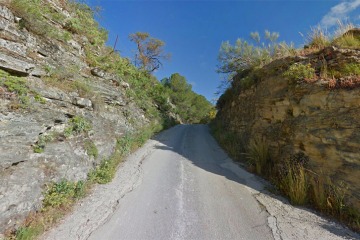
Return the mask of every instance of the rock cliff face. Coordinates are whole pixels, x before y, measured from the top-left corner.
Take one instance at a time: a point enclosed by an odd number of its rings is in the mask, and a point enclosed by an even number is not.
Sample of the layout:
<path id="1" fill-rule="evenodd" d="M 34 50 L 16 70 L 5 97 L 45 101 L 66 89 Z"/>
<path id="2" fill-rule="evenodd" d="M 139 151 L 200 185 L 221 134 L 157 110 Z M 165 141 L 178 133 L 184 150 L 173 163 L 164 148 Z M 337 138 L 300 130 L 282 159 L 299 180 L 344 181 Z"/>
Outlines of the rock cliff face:
<path id="1" fill-rule="evenodd" d="M 335 184 L 342 182 L 349 187 L 347 196 L 352 205 L 360 210 L 360 118 L 360 89 L 352 85 L 347 88 L 337 87 L 330 89 L 330 80 L 319 79 L 310 83 L 305 81 L 296 83 L 285 79 L 281 73 L 292 63 L 310 63 L 315 69 L 319 69 L 326 63 L 329 68 L 335 68 L 340 66 L 344 63 L 360 64 L 360 50 L 351 49 L 339 49 L 334 46 L 317 53 L 303 57 L 291 57 L 276 61 L 265 67 L 266 76 L 249 89 L 241 90 L 239 86 L 239 80 L 235 79 L 230 90 L 220 100 L 218 104 L 219 110 L 216 121 L 220 124 L 222 129 L 232 132 L 247 146 L 251 138 L 264 137 L 270 148 L 272 160 L 280 164 L 291 156 L 300 152 L 310 157 L 309 168 L 317 174 L 330 177 Z M 336 82 L 346 81 L 346 78 L 340 78 Z"/>
<path id="2" fill-rule="evenodd" d="M 126 93 L 129 89 L 129 85 L 117 76 L 95 69 L 91 69 L 86 62 L 83 46 L 84 42 L 77 40 L 60 41 L 33 34 L 26 29 L 21 27 L 21 19 L 16 16 L 6 7 L 0 4 L 0 84 L 9 83 L 0 86 L 0 233 L 13 225 L 30 211 L 39 209 L 42 198 L 42 192 L 46 183 L 62 179 L 75 180 L 85 179 L 89 171 L 100 161 L 113 153 L 117 139 L 128 131 L 133 131 L 150 123 L 142 110 L 126 97 Z M 11 84 L 22 84 L 26 92 L 26 98 L 20 100 L 20 93 L 13 90 Z M 79 124 L 79 134 L 69 134 L 65 137 L 67 131 L 72 124 Z M 98 155 L 90 154 L 87 148 L 88 143 L 94 144 L 98 150 Z M 65 81 L 51 82 L 50 74 L 56 74 Z M 85 123 L 89 125 L 91 129 L 85 133 L 81 128 Z M 81 119 L 77 123 L 74 119 Z M 40 151 L 35 150 L 40 146 Z"/>

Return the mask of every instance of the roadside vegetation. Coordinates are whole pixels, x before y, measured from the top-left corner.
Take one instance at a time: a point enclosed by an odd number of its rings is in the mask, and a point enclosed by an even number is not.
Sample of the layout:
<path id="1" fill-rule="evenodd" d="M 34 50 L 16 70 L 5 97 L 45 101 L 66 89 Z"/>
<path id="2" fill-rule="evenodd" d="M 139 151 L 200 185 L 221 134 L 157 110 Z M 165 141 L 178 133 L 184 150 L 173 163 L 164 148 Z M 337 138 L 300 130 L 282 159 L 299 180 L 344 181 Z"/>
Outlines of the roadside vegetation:
<path id="1" fill-rule="evenodd" d="M 285 62 L 286 57 L 304 56 L 312 53 L 321 51 L 327 47 L 333 46 L 337 48 L 356 49 L 360 49 L 360 37 L 354 25 L 350 23 L 343 23 L 339 22 L 338 27 L 333 33 L 329 33 L 319 27 L 312 28 L 310 32 L 306 37 L 306 42 L 303 49 L 295 49 L 293 43 L 278 42 L 279 33 L 275 32 L 265 31 L 262 41 L 259 32 L 250 33 L 251 42 L 238 38 L 233 46 L 229 41 L 223 42 L 219 50 L 217 72 L 225 75 L 226 77 L 219 87 L 220 89 L 219 94 L 224 93 L 221 97 L 225 97 L 226 89 L 233 88 L 240 89 L 244 91 L 250 88 L 260 81 L 266 78 L 266 76 L 283 73 L 283 76 L 300 83 L 302 82 L 311 83 L 321 79 L 327 81 L 329 89 L 342 88 L 354 88 L 360 86 L 359 64 L 355 62 L 351 63 L 347 63 L 333 67 L 329 67 L 327 60 L 323 57 L 320 66 L 312 63 L 295 62 L 290 58 Z M 277 67 L 266 67 L 276 61 L 277 59 L 279 63 Z"/>
<path id="2" fill-rule="evenodd" d="M 221 123 L 215 120 L 211 125 L 212 134 L 222 147 L 228 153 L 231 158 L 244 163 L 247 169 L 268 179 L 275 187 L 275 191 L 281 193 L 289 198 L 290 202 L 295 205 L 302 205 L 315 207 L 319 211 L 326 215 L 334 217 L 347 225 L 356 231 L 360 231 L 360 214 L 359 210 L 352 207 L 347 203 L 346 198 L 348 186 L 343 182 L 334 182 L 322 173 L 316 173 L 310 170 L 308 157 L 301 152 L 291 156 L 282 163 L 270 156 L 268 141 L 264 138 L 259 138 L 251 139 L 248 145 L 237 133 L 227 131 L 225 126 L 221 126 Z"/>
<path id="3" fill-rule="evenodd" d="M 226 75 L 226 80 L 221 83 L 221 95 L 217 103 L 217 108 L 220 112 L 226 104 L 232 103 L 237 96 L 243 92 L 245 97 L 248 90 L 256 87 L 259 82 L 265 81 L 267 77 L 278 77 L 289 81 L 289 86 L 295 86 L 301 84 L 312 84 L 320 80 L 326 84 L 322 85 L 330 91 L 334 89 L 352 89 L 360 87 L 360 65 L 358 61 L 348 61 L 337 64 L 330 64 L 324 57 L 315 63 L 310 61 L 301 61 L 301 57 L 316 53 L 321 53 L 328 47 L 352 50 L 360 48 L 360 33 L 355 31 L 355 26 L 351 24 L 339 24 L 338 30 L 331 34 L 319 28 L 313 28 L 307 37 L 304 49 L 295 49 L 292 44 L 278 43 L 279 34 L 265 31 L 263 43 L 258 33 L 251 33 L 251 43 L 239 38 L 233 46 L 227 41 L 220 46 L 218 72 Z M 346 182 L 334 182 L 323 173 L 316 173 L 310 170 L 309 159 L 301 152 L 280 161 L 272 158 L 269 144 L 270 140 L 257 136 L 241 135 L 234 131 L 230 131 L 227 125 L 220 119 L 215 119 L 211 124 L 212 133 L 219 143 L 231 157 L 244 163 L 249 170 L 270 180 L 275 185 L 276 190 L 287 196 L 292 204 L 299 205 L 312 206 L 324 214 L 336 218 L 356 231 L 360 231 L 360 212 L 348 204 L 346 197 L 348 195 Z"/>
<path id="4" fill-rule="evenodd" d="M 57 182 L 50 182 L 45 188 L 43 194 L 44 198 L 42 202 L 42 208 L 29 214 L 22 226 L 15 230 L 6 233 L 7 239 L 26 240 L 36 239 L 40 235 L 55 224 L 70 211 L 76 202 L 87 195 L 91 190 L 94 184 L 104 184 L 108 183 L 113 179 L 120 164 L 128 155 L 140 147 L 155 133 L 162 129 L 162 125 L 154 125 L 141 129 L 134 133 L 128 133 L 118 139 L 115 151 L 109 158 L 103 159 L 97 167 L 88 173 L 87 179 L 83 181 L 78 181 L 74 182 L 63 179 Z M 91 142 L 85 142 L 85 147 L 90 155 L 97 157 L 97 150 L 95 145 Z"/>

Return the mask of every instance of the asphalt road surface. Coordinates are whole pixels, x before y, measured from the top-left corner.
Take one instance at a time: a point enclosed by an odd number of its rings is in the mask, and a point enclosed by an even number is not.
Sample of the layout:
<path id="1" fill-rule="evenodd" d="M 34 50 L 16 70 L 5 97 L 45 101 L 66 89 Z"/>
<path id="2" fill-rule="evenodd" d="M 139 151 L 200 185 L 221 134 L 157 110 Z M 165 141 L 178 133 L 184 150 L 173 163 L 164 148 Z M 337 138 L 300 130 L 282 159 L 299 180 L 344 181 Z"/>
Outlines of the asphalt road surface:
<path id="1" fill-rule="evenodd" d="M 210 134 L 207 125 L 179 125 L 158 135 L 132 156 L 120 168 L 113 182 L 106 186 L 98 186 L 92 195 L 81 202 L 72 215 L 66 217 L 59 226 L 46 234 L 43 239 L 88 239 L 92 240 L 107 239 L 141 240 L 166 239 L 254 239 L 258 240 L 265 239 L 359 239 L 358 235 L 338 224 L 322 218 L 308 210 L 293 207 L 280 197 L 267 192 L 266 182 L 244 170 L 227 157 Z"/>

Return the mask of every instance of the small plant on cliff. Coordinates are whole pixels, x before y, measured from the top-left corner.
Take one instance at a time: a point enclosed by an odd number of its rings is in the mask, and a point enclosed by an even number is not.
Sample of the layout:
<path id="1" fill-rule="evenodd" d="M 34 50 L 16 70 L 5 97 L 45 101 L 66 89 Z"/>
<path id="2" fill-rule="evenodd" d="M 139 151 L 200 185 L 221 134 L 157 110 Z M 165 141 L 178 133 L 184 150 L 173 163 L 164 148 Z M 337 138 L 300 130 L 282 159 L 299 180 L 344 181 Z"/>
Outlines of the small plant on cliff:
<path id="1" fill-rule="evenodd" d="M 307 46 L 310 48 L 318 49 L 322 49 L 330 45 L 331 41 L 330 42 L 329 34 L 323 29 L 319 26 L 317 27 L 311 28 L 311 30 L 307 38 L 308 42 Z"/>
<path id="2" fill-rule="evenodd" d="M 336 45 L 343 48 L 359 48 L 360 46 L 360 37 L 359 33 L 356 33 L 356 29 L 355 25 L 349 22 L 345 23 L 340 21 L 338 23 L 338 27 L 334 34 L 335 36 L 332 41 L 332 44 Z"/>
<path id="3" fill-rule="evenodd" d="M 341 76 L 360 76 L 360 63 L 348 63 L 343 65 L 339 68 L 339 72 L 343 75 Z"/>
<path id="4" fill-rule="evenodd" d="M 110 182 L 113 178 L 116 172 L 117 167 L 120 162 L 121 162 L 123 158 L 131 152 L 133 146 L 135 146 L 137 139 L 136 135 L 126 134 L 122 138 L 118 139 L 116 147 L 116 151 L 114 155 L 108 159 L 103 160 L 99 166 L 98 166 L 88 174 L 88 179 L 92 182 L 103 184 Z"/>
<path id="5" fill-rule="evenodd" d="M 98 166 L 93 170 L 89 172 L 88 176 L 88 180 L 94 183 L 105 184 L 111 181 L 116 173 L 117 167 L 124 157 L 126 157 L 132 150 L 137 148 L 144 144 L 146 140 L 152 136 L 155 131 L 160 130 L 156 126 L 152 126 L 152 127 L 144 129 L 135 134 L 131 134 L 127 133 L 122 138 L 118 139 L 116 146 L 116 150 L 114 154 L 109 158 L 102 161 L 99 166 Z"/>
<path id="6" fill-rule="evenodd" d="M 78 134 L 90 131 L 92 128 L 91 123 L 89 123 L 85 118 L 78 116 L 76 116 L 69 121 L 70 125 L 70 126 L 65 129 L 64 133 L 65 137 L 68 137 L 74 134 Z"/>
<path id="7" fill-rule="evenodd" d="M 268 145 L 265 139 L 263 138 L 255 138 L 250 141 L 246 155 L 250 163 L 255 165 L 256 173 L 260 175 L 262 174 L 266 174 L 266 173 L 265 169 L 270 158 L 269 150 Z"/>
<path id="8" fill-rule="evenodd" d="M 55 38 L 61 40 L 66 40 L 68 37 L 66 33 L 55 27 L 50 23 L 49 19 L 60 24 L 66 19 L 65 15 L 57 10 L 49 3 L 45 1 L 33 0 L 12 0 L 9 6 L 16 14 L 22 18 L 19 23 L 19 28 L 26 28 L 30 31 L 34 33 L 42 36 L 46 36 L 51 38 Z"/>
<path id="9" fill-rule="evenodd" d="M 289 45 L 284 42 L 277 43 L 277 39 L 279 38 L 279 33 L 273 32 L 265 31 L 264 38 L 265 42 L 261 41 L 260 35 L 257 31 L 250 34 L 253 41 L 250 43 L 242 39 L 237 39 L 234 45 L 231 45 L 229 41 L 223 42 L 221 45 L 219 54 L 218 58 L 219 64 L 217 72 L 221 73 L 230 74 L 229 81 L 234 75 L 234 73 L 240 72 L 247 69 L 250 69 L 264 66 L 265 65 L 276 59 L 291 55 L 293 55 L 295 52 L 292 44 Z"/>
<path id="10" fill-rule="evenodd" d="M 324 211 L 327 209 L 328 205 L 327 206 L 328 192 L 326 186 L 326 181 L 325 181 L 323 176 L 317 176 L 312 176 L 309 178 L 310 188 L 310 193 L 311 201 L 319 211 Z"/>
<path id="11" fill-rule="evenodd" d="M 342 214 L 343 216 L 346 205 L 345 204 L 345 198 L 348 188 L 349 187 L 345 184 L 346 183 L 342 181 L 339 183 L 330 185 L 329 191 L 329 195 L 327 199 L 327 202 L 333 214 L 342 217 Z"/>
<path id="12" fill-rule="evenodd" d="M 46 191 L 44 195 L 43 206 L 45 209 L 49 207 L 65 207 L 71 203 L 73 201 L 78 198 L 82 197 L 85 193 L 85 185 L 83 181 L 73 182 L 71 182 L 64 180 L 61 181 L 56 183 L 53 183 L 48 186 Z"/>
<path id="13" fill-rule="evenodd" d="M 290 66 L 288 70 L 283 73 L 283 76 L 291 80 L 298 81 L 303 81 L 301 80 L 309 81 L 313 80 L 315 77 L 315 69 L 309 64 L 304 65 L 304 64 L 295 63 Z"/>
<path id="14" fill-rule="evenodd" d="M 113 178 L 115 174 L 116 166 L 118 165 L 114 164 L 118 161 L 114 158 L 110 158 L 110 159 L 103 160 L 99 166 L 98 166 L 88 174 L 88 179 L 92 182 L 94 183 L 105 184 L 111 181 Z"/>
<path id="15" fill-rule="evenodd" d="M 289 197 L 292 204 L 301 205 L 305 204 L 308 199 L 308 181 L 306 172 L 305 167 L 308 162 L 309 162 L 309 158 L 301 152 L 300 153 L 292 155 L 289 160 L 285 162 L 282 168 L 279 172 L 280 182 L 279 180 L 280 189 Z"/>
<path id="16" fill-rule="evenodd" d="M 37 142 L 36 143 L 33 147 L 34 152 L 37 153 L 42 153 L 44 151 L 46 143 L 47 143 L 53 140 L 53 136 L 51 135 L 40 135 Z"/>
<path id="17" fill-rule="evenodd" d="M 345 35 L 341 37 L 334 40 L 334 44 L 341 47 L 346 48 L 359 48 L 360 46 L 360 37 L 356 38 L 353 34 L 345 34 Z"/>
<path id="18" fill-rule="evenodd" d="M 102 46 L 107 40 L 108 34 L 105 29 L 100 27 L 98 23 L 95 21 L 94 17 L 100 10 L 100 8 L 92 8 L 85 4 L 80 2 L 72 1 L 67 4 L 66 8 L 71 12 L 73 17 L 69 19 L 65 26 L 66 29 L 73 33 L 86 36 L 88 39 L 91 45 L 96 46 Z"/>
<path id="19" fill-rule="evenodd" d="M 86 151 L 89 156 L 94 156 L 92 157 L 97 158 L 98 154 L 98 150 L 95 144 L 91 141 L 87 141 L 84 143 L 84 147 Z"/>
<path id="20" fill-rule="evenodd" d="M 37 93 L 34 97 L 34 99 L 37 103 L 38 102 L 42 104 L 45 104 L 46 102 L 45 98 L 38 94 Z"/>
<path id="21" fill-rule="evenodd" d="M 29 98 L 26 94 L 30 91 L 26 84 L 26 80 L 22 77 L 12 76 L 8 73 L 0 69 L 0 87 L 5 87 L 7 90 L 9 94 L 8 95 L 12 97 L 14 93 L 18 98 L 17 99 L 19 105 L 18 107 L 26 108 L 29 104 Z"/>

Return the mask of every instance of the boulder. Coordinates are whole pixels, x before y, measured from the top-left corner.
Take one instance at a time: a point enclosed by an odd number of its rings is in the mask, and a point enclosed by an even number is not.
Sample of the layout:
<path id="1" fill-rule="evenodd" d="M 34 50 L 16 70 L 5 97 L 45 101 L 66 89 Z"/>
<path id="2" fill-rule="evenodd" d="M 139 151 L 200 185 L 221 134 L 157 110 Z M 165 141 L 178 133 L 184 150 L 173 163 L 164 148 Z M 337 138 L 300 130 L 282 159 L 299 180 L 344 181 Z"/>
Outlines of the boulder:
<path id="1" fill-rule="evenodd" d="M 92 76 L 93 75 L 97 77 L 104 78 L 105 74 L 106 74 L 105 71 L 101 70 L 103 69 L 98 68 L 95 68 L 91 69 Z"/>
<path id="2" fill-rule="evenodd" d="M 91 109 L 92 108 L 92 104 L 91 100 L 85 98 L 77 97 L 75 98 L 74 99 L 73 104 L 74 104 L 82 108 L 87 108 Z"/>

